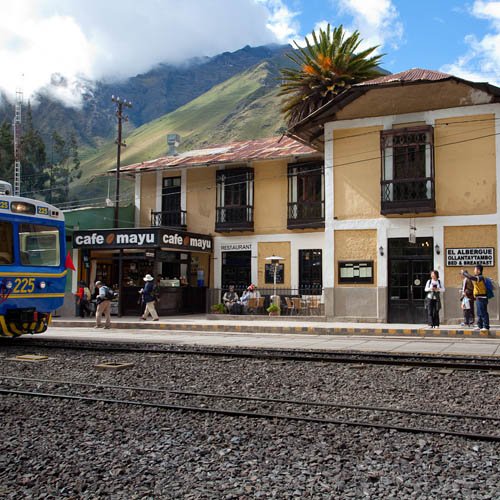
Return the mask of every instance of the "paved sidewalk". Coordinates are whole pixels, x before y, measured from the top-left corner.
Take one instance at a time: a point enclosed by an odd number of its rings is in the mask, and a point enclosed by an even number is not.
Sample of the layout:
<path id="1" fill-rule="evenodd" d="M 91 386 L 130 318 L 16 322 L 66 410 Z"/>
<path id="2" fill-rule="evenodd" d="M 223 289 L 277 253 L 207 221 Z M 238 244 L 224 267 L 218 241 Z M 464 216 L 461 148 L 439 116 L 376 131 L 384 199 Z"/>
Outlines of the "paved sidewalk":
<path id="1" fill-rule="evenodd" d="M 36 335 L 36 338 L 54 340 L 63 339 L 135 343 L 141 344 L 150 343 L 190 346 L 204 346 L 260 348 L 279 348 L 303 350 L 307 349 L 335 351 L 343 350 L 349 351 L 436 354 L 490 356 L 500 356 L 500 338 L 477 338 L 459 337 L 437 338 L 388 335 L 371 336 L 361 335 L 325 335 L 309 333 L 262 333 L 181 331 L 161 329 L 138 329 L 117 327 L 107 330 L 85 326 L 82 321 L 79 328 L 56 327 L 52 325 L 46 333 Z M 29 335 L 18 340 L 31 339 Z M 158 327 L 158 322 L 154 323 L 153 327 Z"/>
<path id="2" fill-rule="evenodd" d="M 444 325 L 438 329 L 431 329 L 424 325 L 365 323 L 348 323 L 306 320 L 302 321 L 291 321 L 283 318 L 251 317 L 246 316 L 236 319 L 217 319 L 204 315 L 174 316 L 164 317 L 157 321 L 143 321 L 136 317 L 112 317 L 112 328 L 143 330 L 153 329 L 157 330 L 223 333 L 227 332 L 261 334 L 275 333 L 280 334 L 346 335 L 424 337 L 439 338 L 445 337 L 462 338 L 500 338 L 500 328 L 494 325 L 490 332 L 479 332 L 451 325 Z M 54 318 L 52 324 L 55 327 L 78 328 L 94 326 L 94 318 L 83 319 L 79 318 Z"/>

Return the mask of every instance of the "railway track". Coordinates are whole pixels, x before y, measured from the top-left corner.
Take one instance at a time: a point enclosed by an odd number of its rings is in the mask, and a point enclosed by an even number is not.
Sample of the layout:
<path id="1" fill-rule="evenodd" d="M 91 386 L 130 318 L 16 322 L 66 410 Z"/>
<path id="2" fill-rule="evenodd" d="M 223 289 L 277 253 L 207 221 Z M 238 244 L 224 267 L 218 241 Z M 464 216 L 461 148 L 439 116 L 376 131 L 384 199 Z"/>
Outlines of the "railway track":
<path id="1" fill-rule="evenodd" d="M 167 347 L 162 345 L 112 344 L 104 342 L 60 341 L 39 341 L 35 339 L 24 340 L 3 342 L 3 345 L 27 348 L 48 349 L 72 349 L 82 351 L 117 353 L 156 354 L 194 356 L 243 358 L 247 359 L 329 363 L 355 363 L 371 365 L 384 365 L 473 370 L 500 371 L 500 358 L 447 355 L 435 355 L 372 353 L 367 353 L 356 351 L 337 351 L 297 350 L 241 348 L 199 348 Z"/>
<path id="2" fill-rule="evenodd" d="M 0 376 L 4 383 L 0 388 L 0 394 L 24 397 L 53 399 L 127 406 L 135 406 L 185 412 L 192 412 L 234 417 L 243 417 L 256 419 L 293 421 L 326 425 L 341 425 L 351 427 L 360 427 L 419 434 L 432 434 L 441 436 L 458 437 L 480 441 L 500 442 L 500 434 L 497 429 L 500 417 L 493 415 L 431 411 L 414 408 L 403 408 L 362 404 L 274 398 L 267 397 L 178 390 L 160 387 L 123 386 L 106 384 L 97 384 L 65 380 L 4 376 Z M 135 399 L 114 398 L 85 394 L 40 391 L 41 384 L 67 388 L 85 387 L 94 390 L 117 390 L 129 394 L 134 391 L 137 395 Z M 159 393 L 170 398 L 167 402 L 143 400 L 137 398 Z M 427 424 L 423 426 L 414 420 L 421 418 L 426 419 Z M 29 386 L 35 384 L 37 390 L 18 386 L 23 384 Z M 5 382 L 17 383 L 17 387 L 6 387 Z M 230 402 L 230 406 L 221 406 L 221 402 Z M 256 402 L 262 404 L 261 408 L 255 409 Z M 481 426 L 481 432 L 471 430 Z M 302 413 L 296 413 L 296 408 L 300 408 Z M 336 415 L 330 416 L 329 411 L 333 411 Z M 194 399 L 195 403 L 188 401 Z"/>

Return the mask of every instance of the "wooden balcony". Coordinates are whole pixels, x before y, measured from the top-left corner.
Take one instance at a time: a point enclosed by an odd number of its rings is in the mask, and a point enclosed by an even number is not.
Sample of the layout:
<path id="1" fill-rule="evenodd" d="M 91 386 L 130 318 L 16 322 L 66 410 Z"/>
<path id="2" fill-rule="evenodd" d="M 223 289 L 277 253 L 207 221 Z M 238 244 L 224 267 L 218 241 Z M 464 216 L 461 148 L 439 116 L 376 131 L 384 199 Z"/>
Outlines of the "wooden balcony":
<path id="1" fill-rule="evenodd" d="M 288 202 L 288 211 L 287 228 L 290 229 L 313 228 L 324 228 L 324 201 L 302 201 L 298 202 Z"/>
<path id="2" fill-rule="evenodd" d="M 174 211 L 151 212 L 151 227 L 165 227 L 184 230 L 187 228 L 186 217 L 186 211 L 182 210 L 178 210 Z"/>
<path id="3" fill-rule="evenodd" d="M 435 186 L 433 177 L 427 177 L 423 178 L 414 178 L 387 180 L 381 180 L 381 215 L 400 214 L 435 213 L 436 209 L 435 198 Z"/>
<path id="4" fill-rule="evenodd" d="M 216 212 L 216 216 L 215 231 L 220 232 L 245 231 L 253 231 L 254 224 L 253 217 L 253 206 L 246 205 L 244 206 L 217 207 Z"/>

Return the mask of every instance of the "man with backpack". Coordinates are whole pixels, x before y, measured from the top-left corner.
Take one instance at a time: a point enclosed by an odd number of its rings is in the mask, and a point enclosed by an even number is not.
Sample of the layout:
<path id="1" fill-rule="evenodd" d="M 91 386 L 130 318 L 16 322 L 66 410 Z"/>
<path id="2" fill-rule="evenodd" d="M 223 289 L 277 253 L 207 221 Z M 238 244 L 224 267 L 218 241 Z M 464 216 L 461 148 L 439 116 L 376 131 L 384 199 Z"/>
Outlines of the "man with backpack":
<path id="1" fill-rule="evenodd" d="M 491 279 L 483 276 L 483 267 L 481 264 L 477 264 L 474 269 L 474 275 L 469 274 L 466 270 L 462 270 L 461 272 L 463 276 L 470 279 L 473 284 L 473 293 L 476 304 L 477 312 L 477 326 L 474 330 L 489 332 L 490 326 L 489 321 L 488 304 L 488 300 L 494 297 L 493 290 L 493 285 Z"/>
<path id="2" fill-rule="evenodd" d="M 105 323 L 104 328 L 108 330 L 111 326 L 111 294 L 115 295 L 114 294 L 111 289 L 103 284 L 100 280 L 95 283 L 96 293 L 96 305 L 97 303 L 96 312 L 96 323 L 95 328 L 102 328 L 102 316 L 104 315 L 105 319 Z"/>

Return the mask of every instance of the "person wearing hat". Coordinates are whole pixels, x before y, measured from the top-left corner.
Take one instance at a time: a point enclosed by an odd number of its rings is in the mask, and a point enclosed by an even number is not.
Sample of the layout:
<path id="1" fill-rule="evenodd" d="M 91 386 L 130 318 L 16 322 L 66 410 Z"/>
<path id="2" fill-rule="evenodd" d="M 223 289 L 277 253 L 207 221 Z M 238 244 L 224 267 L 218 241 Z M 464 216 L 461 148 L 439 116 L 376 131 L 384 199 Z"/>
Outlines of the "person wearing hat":
<path id="1" fill-rule="evenodd" d="M 159 319 L 157 312 L 155 307 L 154 278 L 151 274 L 147 274 L 143 279 L 145 283 L 145 285 L 142 291 L 143 300 L 145 304 L 145 309 L 143 315 L 140 317 L 144 320 L 146 320 L 149 313 L 152 317 L 153 321 L 158 321 Z"/>
<path id="2" fill-rule="evenodd" d="M 107 296 L 108 287 L 104 285 L 101 281 L 95 281 L 96 297 L 96 323 L 95 328 L 102 328 L 101 320 L 102 321 L 103 314 L 105 318 L 105 323 L 104 328 L 109 329 L 111 325 L 111 303 Z"/>
<path id="3" fill-rule="evenodd" d="M 248 305 L 249 299 L 254 298 L 260 298 L 260 293 L 256 288 L 255 284 L 250 284 L 247 288 L 245 292 L 243 294 L 241 298 L 241 302 L 246 310 L 247 308 L 248 310 Z"/>

